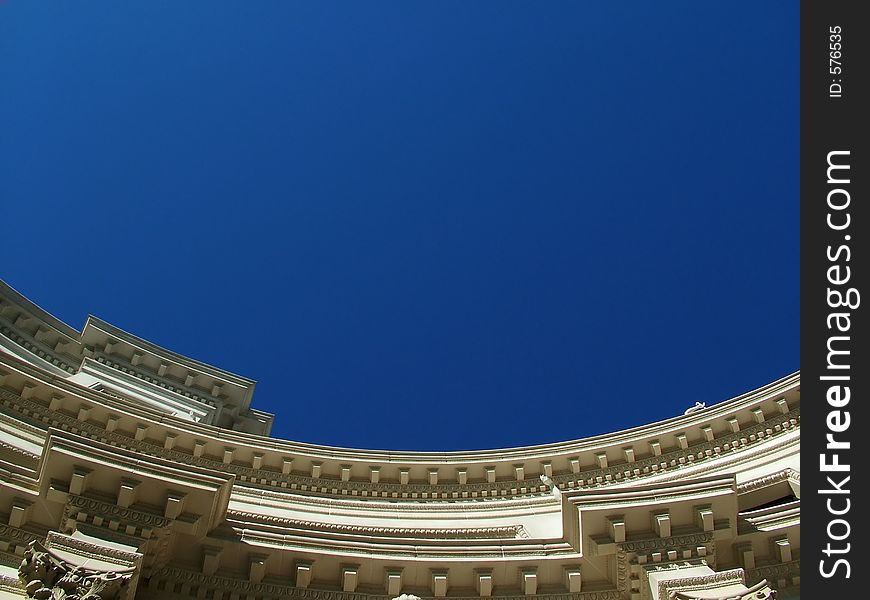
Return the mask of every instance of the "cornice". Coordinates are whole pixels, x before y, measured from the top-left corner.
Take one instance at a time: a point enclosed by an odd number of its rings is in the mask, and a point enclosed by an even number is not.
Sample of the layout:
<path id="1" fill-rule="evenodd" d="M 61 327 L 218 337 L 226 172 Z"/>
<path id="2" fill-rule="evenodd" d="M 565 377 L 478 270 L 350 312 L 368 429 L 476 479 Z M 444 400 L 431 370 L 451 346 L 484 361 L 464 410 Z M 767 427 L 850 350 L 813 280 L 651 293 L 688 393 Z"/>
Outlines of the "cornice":
<path id="1" fill-rule="evenodd" d="M 11 299 L 12 303 L 19 306 L 39 320 L 64 335 L 70 338 L 76 338 L 80 333 L 74 328 L 65 323 L 42 308 L 1 279 L 0 280 L 0 298 L 7 298 Z"/>
<path id="2" fill-rule="evenodd" d="M 317 445 L 285 440 L 272 440 L 262 448 L 296 454 L 315 459 L 343 460 L 368 463 L 436 464 L 440 465 L 485 464 L 496 462 L 547 460 L 579 453 L 592 452 L 634 443 L 642 439 L 660 437 L 675 431 L 694 429 L 719 418 L 728 416 L 764 399 L 779 396 L 794 389 L 799 383 L 800 373 L 794 373 L 763 387 L 689 415 L 682 415 L 643 426 L 576 440 L 531 446 L 486 450 L 446 452 L 403 452 L 357 449 Z M 248 440 L 255 446 L 258 439 L 262 442 L 262 438 L 245 434 L 221 431 L 227 442 Z"/>
<path id="3" fill-rule="evenodd" d="M 718 476 L 686 479 L 669 482 L 664 486 L 659 482 L 653 482 L 630 487 L 606 488 L 563 494 L 565 501 L 578 507 L 583 510 L 596 510 L 637 505 L 667 504 L 689 499 L 711 498 L 715 496 L 732 496 L 735 491 L 735 478 L 733 474 L 723 474 Z"/>
<path id="4" fill-rule="evenodd" d="M 357 511 L 362 507 L 365 511 L 394 513 L 398 510 L 404 512 L 421 512 L 429 514 L 436 512 L 474 512 L 496 510 L 501 512 L 515 510 L 526 513 L 538 509 L 559 509 L 559 499 L 549 494 L 523 497 L 505 497 L 495 496 L 480 498 L 455 499 L 434 504 L 424 499 L 409 500 L 403 501 L 372 498 L 362 500 L 338 496 L 301 495 L 289 490 L 246 487 L 236 482 L 234 489 L 234 498 L 243 501 L 247 499 L 258 500 L 257 504 L 280 507 L 291 501 L 295 504 L 320 507 L 331 512 L 337 509 L 343 509 Z"/>
<path id="5" fill-rule="evenodd" d="M 25 351 L 21 356 L 30 355 L 46 362 L 30 361 L 63 373 L 74 374 L 79 371 L 81 358 L 101 352 L 105 344 L 124 347 L 124 352 L 110 356 L 117 365 L 122 365 L 132 352 L 134 366 L 145 356 L 153 357 L 147 360 L 154 365 L 151 373 L 137 369 L 140 378 L 149 377 L 187 397 L 195 396 L 206 403 L 215 395 L 220 396 L 226 393 L 233 398 L 229 402 L 245 411 L 249 408 L 256 382 L 250 379 L 181 355 L 147 341 L 91 315 L 87 319 L 81 331 L 69 326 L 42 309 L 4 282 L 0 280 L 0 334 Z M 206 377 L 205 389 L 192 388 L 184 383 L 182 387 L 170 377 L 161 377 L 171 365 L 178 366 L 175 375 L 184 380 L 186 374 Z M 258 415 L 270 418 L 273 416 L 258 410 Z M 209 394 L 210 389 L 224 390 Z"/>
<path id="6" fill-rule="evenodd" d="M 143 370 L 134 368 L 128 364 L 122 363 L 112 357 L 107 356 L 100 352 L 93 352 L 90 358 L 95 361 L 129 376 L 133 379 L 142 381 L 147 383 L 169 391 L 188 399 L 205 404 L 211 407 L 216 407 L 217 403 L 213 397 L 197 392 L 195 388 L 184 386 L 182 384 L 171 382 L 152 376 Z"/>
<path id="7" fill-rule="evenodd" d="M 231 473 L 237 476 L 237 485 L 259 489 L 278 488 L 301 494 L 399 499 L 406 501 L 455 500 L 479 497 L 503 498 L 548 495 L 551 489 L 539 480 L 480 482 L 464 484 L 450 483 L 431 485 L 416 483 L 405 484 L 389 482 L 372 483 L 312 477 L 296 473 L 281 473 L 268 469 L 256 469 L 235 463 L 226 463 L 208 456 L 194 456 L 178 449 L 167 449 L 147 439 L 138 440 L 118 431 L 106 431 L 105 427 L 78 419 L 59 411 L 50 411 L 41 403 L 21 396 L 5 389 L 0 389 L 0 403 L 20 406 L 26 414 L 23 418 L 34 424 L 61 428 L 92 439 L 155 457 L 203 468 Z M 720 458 L 739 459 L 739 452 L 773 439 L 800 426 L 800 407 L 783 414 L 777 415 L 763 422 L 712 441 L 693 445 L 684 450 L 675 450 L 656 457 L 649 457 L 630 463 L 615 464 L 603 469 L 584 470 L 579 473 L 554 474 L 552 480 L 563 489 L 596 489 L 630 481 L 640 482 L 650 476 L 660 477 L 670 471 L 678 471 L 687 466 Z"/>
<path id="8" fill-rule="evenodd" d="M 788 503 L 763 509 L 739 512 L 739 534 L 748 534 L 757 531 L 771 531 L 800 524 L 801 508 L 800 499 Z"/>
<path id="9" fill-rule="evenodd" d="M 659 477 L 651 478 L 654 482 L 667 483 L 683 479 L 688 476 L 695 477 L 711 476 L 726 472 L 738 472 L 743 464 L 753 461 L 763 454 L 769 455 L 786 450 L 793 449 L 796 455 L 800 448 L 793 448 L 800 445 L 800 440 L 798 436 L 781 435 L 779 431 L 775 437 L 768 437 L 763 444 L 755 444 L 742 448 L 740 452 L 728 455 L 728 462 L 724 464 L 713 461 L 695 461 L 690 465 L 684 465 L 678 469 L 671 469 Z M 799 413 L 797 417 L 798 425 L 787 430 L 792 433 L 799 431 Z M 690 473 L 685 469 L 689 466 L 693 466 Z"/>
<path id="10" fill-rule="evenodd" d="M 0 333 L 12 341 L 41 359 L 70 374 L 74 374 L 77 371 L 78 363 L 72 364 L 68 359 L 44 344 L 28 336 L 22 334 L 10 327 L 4 325 L 0 327 Z"/>
<path id="11" fill-rule="evenodd" d="M 143 556 L 139 553 L 127 551 L 105 545 L 97 545 L 85 540 L 59 534 L 55 532 L 49 532 L 45 539 L 46 545 L 50 547 L 59 545 L 63 550 L 74 550 L 77 555 L 86 558 L 104 561 L 109 558 L 126 566 L 130 566 L 138 563 Z"/>
<path id="12" fill-rule="evenodd" d="M 396 544 L 396 540 L 360 539 L 349 539 L 334 535 L 322 538 L 309 535 L 273 534 L 248 528 L 222 528 L 211 533 L 209 539 L 241 544 L 250 549 L 272 549 L 328 555 L 339 554 L 343 557 L 369 559 L 376 558 L 394 560 L 427 562 L 434 561 L 466 562 L 471 561 L 521 561 L 550 559 L 579 560 L 581 556 L 566 542 L 554 541 L 548 543 L 531 540 L 516 540 L 516 544 L 507 544 L 508 540 L 483 541 L 471 545 L 468 540 L 455 540 L 463 543 L 449 544 L 442 539 L 440 545 L 434 541 L 424 544 L 420 539 Z"/>
<path id="13" fill-rule="evenodd" d="M 716 458 L 728 458 L 735 457 L 737 453 L 761 442 L 780 435 L 786 431 L 800 427 L 800 409 L 798 408 L 737 432 L 722 436 L 710 442 L 704 442 L 691 445 L 685 450 L 673 450 L 658 456 L 653 456 L 638 460 L 632 463 L 619 463 L 604 469 L 595 469 L 582 471 L 579 478 L 572 474 L 564 474 L 554 475 L 552 479 L 557 485 L 562 484 L 569 488 L 575 487 L 578 483 L 583 487 L 599 487 L 648 475 L 662 475 L 669 471 L 678 470 Z"/>
<path id="14" fill-rule="evenodd" d="M 253 380 L 210 365 L 167 349 L 146 340 L 109 323 L 93 315 L 89 315 L 80 335 L 84 336 L 88 330 L 98 330 L 110 336 L 142 349 L 150 353 L 162 356 L 174 362 L 194 369 L 219 379 L 244 387 L 251 387 L 257 383 Z"/>

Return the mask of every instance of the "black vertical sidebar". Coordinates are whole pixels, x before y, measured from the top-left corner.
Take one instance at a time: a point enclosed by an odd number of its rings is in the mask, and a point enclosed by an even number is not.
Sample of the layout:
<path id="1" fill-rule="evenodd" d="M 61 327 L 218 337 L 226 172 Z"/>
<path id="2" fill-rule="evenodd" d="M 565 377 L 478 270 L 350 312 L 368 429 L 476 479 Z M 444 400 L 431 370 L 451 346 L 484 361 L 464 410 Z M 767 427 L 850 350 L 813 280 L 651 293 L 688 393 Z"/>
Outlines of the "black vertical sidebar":
<path id="1" fill-rule="evenodd" d="M 870 470 L 864 466 L 870 445 L 870 431 L 866 406 L 870 400 L 870 361 L 867 356 L 870 301 L 868 243 L 870 236 L 868 128 L 870 106 L 866 83 L 870 73 L 867 49 L 870 38 L 870 21 L 858 15 L 863 3 L 831 0 L 805 0 L 801 3 L 800 86 L 801 166 L 801 424 L 801 597 L 812 599 L 865 597 L 868 567 L 863 514 L 870 509 Z"/>

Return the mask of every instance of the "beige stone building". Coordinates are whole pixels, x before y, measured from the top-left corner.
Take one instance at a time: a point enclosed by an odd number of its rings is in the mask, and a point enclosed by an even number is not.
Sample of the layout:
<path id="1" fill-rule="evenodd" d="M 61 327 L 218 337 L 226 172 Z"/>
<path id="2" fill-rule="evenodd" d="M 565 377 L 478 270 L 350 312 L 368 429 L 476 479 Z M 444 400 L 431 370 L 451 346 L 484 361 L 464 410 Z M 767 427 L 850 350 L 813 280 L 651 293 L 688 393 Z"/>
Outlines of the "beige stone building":
<path id="1" fill-rule="evenodd" d="M 320 600 L 386 600 L 408 594 L 422 598 L 537 597 L 543 600 L 606 600 L 798 597 L 800 580 L 800 379 L 797 373 L 735 398 L 646 426 L 576 441 L 486 451 L 427 453 L 360 450 L 307 444 L 269 438 L 273 416 L 252 407 L 255 382 L 169 351 L 91 316 L 80 332 L 55 318 L 0 282 L 0 598 L 34 598 L 267 600 L 285 598 Z"/>

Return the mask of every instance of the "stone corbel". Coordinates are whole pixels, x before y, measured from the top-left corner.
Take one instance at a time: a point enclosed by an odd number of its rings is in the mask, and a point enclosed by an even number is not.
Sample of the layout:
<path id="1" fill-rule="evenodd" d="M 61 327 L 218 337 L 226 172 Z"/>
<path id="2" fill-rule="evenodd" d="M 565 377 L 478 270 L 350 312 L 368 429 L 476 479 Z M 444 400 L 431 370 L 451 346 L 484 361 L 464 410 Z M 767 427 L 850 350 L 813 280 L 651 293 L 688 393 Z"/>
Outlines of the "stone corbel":
<path id="1" fill-rule="evenodd" d="M 398 596 L 401 592 L 402 582 L 402 573 L 403 569 L 400 567 L 385 567 L 385 585 L 387 594 L 392 597 Z"/>

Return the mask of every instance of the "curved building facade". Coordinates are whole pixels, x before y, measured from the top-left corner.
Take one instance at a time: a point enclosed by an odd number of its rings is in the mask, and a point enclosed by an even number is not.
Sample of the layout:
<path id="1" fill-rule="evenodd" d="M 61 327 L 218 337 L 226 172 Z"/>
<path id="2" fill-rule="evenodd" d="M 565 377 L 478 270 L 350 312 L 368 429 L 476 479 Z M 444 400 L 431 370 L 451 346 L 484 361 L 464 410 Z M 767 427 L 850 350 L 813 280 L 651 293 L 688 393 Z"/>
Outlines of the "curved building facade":
<path id="1" fill-rule="evenodd" d="M 0 282 L 0 598 L 271 600 L 281 598 L 320 600 L 385 600 L 405 595 L 423 598 L 538 597 L 544 600 L 617 600 L 798 597 L 800 581 L 800 376 L 796 373 L 744 395 L 657 423 L 582 440 L 501 450 L 431 453 L 360 450 L 313 445 L 269 438 L 273 416 L 251 407 L 255 382 L 166 350 L 91 316 L 80 332 L 53 317 L 5 284 Z"/>

